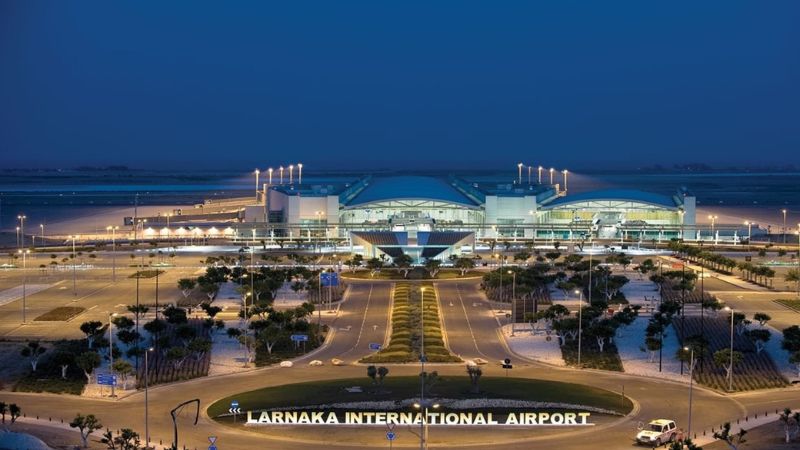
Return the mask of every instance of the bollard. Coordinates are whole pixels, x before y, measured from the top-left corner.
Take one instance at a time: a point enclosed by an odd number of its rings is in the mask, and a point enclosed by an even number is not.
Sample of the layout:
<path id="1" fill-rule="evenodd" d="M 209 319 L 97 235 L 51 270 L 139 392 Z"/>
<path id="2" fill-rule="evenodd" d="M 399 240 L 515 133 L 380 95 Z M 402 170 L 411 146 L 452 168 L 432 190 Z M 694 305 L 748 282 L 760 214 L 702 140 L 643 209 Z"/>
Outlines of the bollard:
<path id="1" fill-rule="evenodd" d="M 51 422 L 52 422 L 52 418 L 50 417 L 48 417 L 48 421 Z"/>
<path id="2" fill-rule="evenodd" d="M 737 426 L 740 422 L 740 419 L 737 418 Z"/>
<path id="3" fill-rule="evenodd" d="M 39 420 L 39 416 L 37 414 L 36 419 L 37 420 Z"/>

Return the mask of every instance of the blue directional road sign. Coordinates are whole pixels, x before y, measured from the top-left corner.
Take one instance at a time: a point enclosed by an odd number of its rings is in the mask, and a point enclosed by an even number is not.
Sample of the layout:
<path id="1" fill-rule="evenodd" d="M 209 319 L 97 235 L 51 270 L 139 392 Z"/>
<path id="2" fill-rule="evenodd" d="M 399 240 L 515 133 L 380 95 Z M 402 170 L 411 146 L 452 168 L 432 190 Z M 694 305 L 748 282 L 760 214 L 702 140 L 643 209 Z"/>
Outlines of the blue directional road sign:
<path id="1" fill-rule="evenodd" d="M 97 377 L 97 384 L 102 385 L 114 386 L 117 384 L 117 380 L 115 375 L 105 374 L 98 374 Z"/>
<path id="2" fill-rule="evenodd" d="M 308 341 L 308 335 L 302 334 L 293 334 L 295 335 L 291 335 L 291 340 L 297 342 L 301 342 Z"/>
<path id="3" fill-rule="evenodd" d="M 386 433 L 387 440 L 392 441 L 396 439 L 396 434 L 392 431 L 390 431 Z"/>
<path id="4" fill-rule="evenodd" d="M 377 343 L 370 343 L 369 345 L 369 349 L 373 351 L 377 351 L 381 350 L 381 344 Z"/>
<path id="5" fill-rule="evenodd" d="M 335 287 L 339 285 L 339 280 L 338 273 L 334 272 L 324 272 L 320 274 L 321 280 L 321 285 L 324 287 L 328 287 L 330 286 Z"/>

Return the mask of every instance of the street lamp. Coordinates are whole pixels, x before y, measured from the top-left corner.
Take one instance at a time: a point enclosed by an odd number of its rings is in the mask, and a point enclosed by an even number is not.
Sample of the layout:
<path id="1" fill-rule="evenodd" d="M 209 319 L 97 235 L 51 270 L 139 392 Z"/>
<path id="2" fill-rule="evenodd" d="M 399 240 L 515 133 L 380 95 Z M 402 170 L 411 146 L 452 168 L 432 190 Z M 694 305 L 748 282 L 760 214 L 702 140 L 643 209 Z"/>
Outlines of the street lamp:
<path id="1" fill-rule="evenodd" d="M 785 245 L 787 241 L 786 238 L 787 230 L 786 225 L 787 213 L 787 209 L 782 209 L 781 211 L 783 215 L 783 242 Z M 24 239 L 24 231 L 23 233 L 23 241 Z"/>
<path id="2" fill-rule="evenodd" d="M 113 347 L 113 331 L 112 324 L 113 326 L 112 318 L 118 315 L 115 313 L 108 313 L 109 335 L 109 359 L 110 363 L 109 367 L 112 378 L 111 389 L 111 398 L 116 397 L 115 391 L 115 387 L 116 383 L 114 379 L 114 371 L 113 364 L 114 366 Z"/>
<path id="3" fill-rule="evenodd" d="M 581 365 L 581 358 L 582 336 L 582 317 L 583 299 L 583 295 L 582 290 L 575 290 L 575 294 L 579 295 L 579 319 L 578 342 L 578 367 L 582 366 Z M 591 286 L 590 291 L 591 293 Z M 590 268 L 591 271 L 591 265 Z"/>
<path id="4" fill-rule="evenodd" d="M 254 171 L 255 179 L 256 197 L 256 201 L 258 200 L 259 184 L 259 178 L 260 170 L 256 168 Z"/>
<path id="5" fill-rule="evenodd" d="M 798 265 L 797 269 L 798 273 L 798 276 L 800 276 L 800 223 L 798 223 L 798 246 L 797 259 Z M 798 281 L 797 288 L 797 293 L 799 299 L 800 297 L 800 281 Z"/>
<path id="6" fill-rule="evenodd" d="M 555 170 L 554 168 L 550 168 L 549 170 L 550 178 L 550 185 L 554 184 L 553 183 L 553 178 Z"/>
<path id="7" fill-rule="evenodd" d="M 748 229 L 748 243 L 751 239 L 751 234 L 752 222 L 746 220 L 744 224 L 747 225 Z"/>
<path id="8" fill-rule="evenodd" d="M 150 438 L 149 433 L 149 418 L 148 409 L 149 405 L 148 394 L 148 383 L 149 375 L 148 356 L 150 352 L 154 351 L 154 347 L 150 347 L 144 352 L 145 362 L 145 372 L 144 376 L 145 394 L 145 438 L 146 444 L 145 449 L 150 448 L 149 445 Z"/>
<path id="9" fill-rule="evenodd" d="M 40 246 L 44 246 L 44 224 L 40 224 L 41 234 L 41 242 Z"/>
<path id="10" fill-rule="evenodd" d="M 19 250 L 20 247 L 21 249 L 20 238 L 20 227 L 18 226 L 16 226 L 16 244 Z"/>
<path id="11" fill-rule="evenodd" d="M 26 215 L 22 214 L 17 216 L 20 222 L 20 248 L 22 248 L 25 246 L 24 239 L 24 222 L 27 218 Z"/>
<path id="12" fill-rule="evenodd" d="M 515 336 L 515 325 L 516 321 L 515 308 L 515 284 L 516 272 L 509 269 L 507 273 L 512 275 L 512 285 L 511 308 L 512 311 L 510 320 L 511 324 L 511 337 Z"/>
<path id="13" fill-rule="evenodd" d="M 290 185 L 293 184 L 293 176 L 294 166 L 295 165 L 291 164 L 288 166 L 289 170 L 289 183 Z"/>
<path id="14" fill-rule="evenodd" d="M 77 296 L 76 285 L 76 265 L 75 267 L 76 261 L 76 248 L 75 241 L 77 237 L 76 235 L 71 235 L 72 243 L 72 258 L 73 280 L 73 296 L 75 297 Z M 75 299 L 72 300 L 75 301 Z"/>
<path id="15" fill-rule="evenodd" d="M 22 301 L 23 299 L 22 306 L 22 323 L 26 325 L 26 287 L 27 281 L 26 262 L 26 258 L 30 251 L 31 250 L 25 250 L 19 249 L 18 253 L 22 255 L 23 261 L 23 289 L 22 294 L 23 292 Z"/>
<path id="16" fill-rule="evenodd" d="M 283 184 L 284 168 L 285 167 L 281 166 L 279 168 L 279 177 L 280 185 L 284 185 Z"/>
<path id="17" fill-rule="evenodd" d="M 542 180 L 542 174 L 543 168 L 542 166 L 538 166 L 538 184 L 540 184 L 541 186 Z"/>
<path id="18" fill-rule="evenodd" d="M 522 183 L 522 172 L 523 162 L 522 164 L 521 162 L 517 164 L 518 170 L 518 184 L 521 185 Z"/>
<path id="19" fill-rule="evenodd" d="M 106 229 L 112 232 L 112 281 L 115 282 L 116 280 L 116 260 L 115 256 L 116 252 L 115 239 L 115 232 L 120 228 L 117 226 L 107 226 Z"/>
<path id="20" fill-rule="evenodd" d="M 272 179 L 273 171 L 274 171 L 272 167 L 269 167 L 268 170 L 268 184 L 271 185 L 272 185 Z"/>
<path id="21" fill-rule="evenodd" d="M 528 173 L 528 184 L 530 187 L 531 183 L 531 180 L 532 166 L 528 165 L 527 167 Z"/>
<path id="22" fill-rule="evenodd" d="M 732 391 L 732 385 L 733 363 L 733 358 L 734 320 L 734 311 L 731 307 L 727 306 L 723 310 L 729 311 L 731 319 L 730 324 L 730 349 L 729 360 L 728 383 L 728 388 L 729 392 Z"/>
<path id="23" fill-rule="evenodd" d="M 562 172 L 563 176 L 564 188 L 564 193 L 568 192 L 567 191 L 567 180 L 568 170 L 564 169 Z"/>
<path id="24" fill-rule="evenodd" d="M 298 163 L 297 165 L 298 169 L 298 183 L 299 185 L 302 184 L 302 171 L 303 165 L 302 163 Z"/>
<path id="25" fill-rule="evenodd" d="M 718 216 L 714 215 L 709 215 L 708 218 L 711 222 L 711 237 L 712 241 L 715 240 L 715 223 L 717 218 L 718 220 Z"/>
<path id="26" fill-rule="evenodd" d="M 684 347 L 683 350 L 690 352 L 690 361 L 689 376 L 690 380 L 689 391 L 689 400 L 687 434 L 691 438 L 692 414 L 692 405 L 693 383 L 693 370 L 695 365 L 694 352 L 694 347 Z"/>
<path id="27" fill-rule="evenodd" d="M 420 449 L 423 450 L 427 448 L 428 421 L 427 418 L 429 409 L 438 409 L 440 405 L 429 400 L 428 401 L 422 400 L 418 403 L 414 403 L 414 409 L 420 409 L 423 411 L 422 416 L 422 420 L 420 424 L 421 429 L 420 432 Z"/>

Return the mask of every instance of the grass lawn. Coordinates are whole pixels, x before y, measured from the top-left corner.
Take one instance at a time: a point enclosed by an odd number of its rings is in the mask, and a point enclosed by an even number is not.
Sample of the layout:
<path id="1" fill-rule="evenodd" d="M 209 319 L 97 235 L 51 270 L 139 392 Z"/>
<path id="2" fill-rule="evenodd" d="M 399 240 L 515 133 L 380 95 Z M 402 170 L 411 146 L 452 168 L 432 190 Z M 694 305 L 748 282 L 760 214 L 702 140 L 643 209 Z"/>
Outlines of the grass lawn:
<path id="1" fill-rule="evenodd" d="M 85 311 L 85 308 L 79 307 L 75 307 L 68 306 L 64 307 L 59 307 L 54 309 L 39 316 L 34 319 L 36 321 L 66 321 L 72 318 Z"/>
<path id="2" fill-rule="evenodd" d="M 220 400 L 209 406 L 208 413 L 212 418 L 227 412 L 232 400 L 238 400 L 242 411 L 290 406 L 308 406 L 344 402 L 402 400 L 419 396 L 419 378 L 414 376 L 394 377 L 390 374 L 384 381 L 383 388 L 378 392 L 370 392 L 371 380 L 364 378 L 319 381 L 271 387 L 238 394 Z M 631 410 L 632 404 L 628 398 L 621 398 L 619 394 L 590 386 L 532 379 L 497 377 L 485 377 L 480 380 L 481 394 L 470 394 L 470 379 L 465 376 L 445 376 L 431 390 L 428 395 L 443 398 L 467 399 L 472 398 L 495 398 L 576 404 L 612 410 L 625 414 Z M 359 393 L 348 393 L 344 388 L 361 385 L 365 392 Z"/>
<path id="3" fill-rule="evenodd" d="M 345 278 L 375 280 L 441 280 L 465 278 L 479 277 L 483 276 L 483 272 L 473 270 L 469 271 L 462 277 L 460 271 L 455 269 L 443 269 L 438 272 L 436 278 L 431 278 L 426 270 L 417 268 L 409 272 L 407 279 L 403 277 L 403 273 L 393 269 L 389 269 L 385 268 L 371 277 L 369 270 L 361 270 L 354 272 L 343 272 L 341 277 Z"/>
<path id="4" fill-rule="evenodd" d="M 800 300 L 796 299 L 779 299 L 774 301 L 778 303 L 794 310 L 798 312 L 800 312 Z"/>

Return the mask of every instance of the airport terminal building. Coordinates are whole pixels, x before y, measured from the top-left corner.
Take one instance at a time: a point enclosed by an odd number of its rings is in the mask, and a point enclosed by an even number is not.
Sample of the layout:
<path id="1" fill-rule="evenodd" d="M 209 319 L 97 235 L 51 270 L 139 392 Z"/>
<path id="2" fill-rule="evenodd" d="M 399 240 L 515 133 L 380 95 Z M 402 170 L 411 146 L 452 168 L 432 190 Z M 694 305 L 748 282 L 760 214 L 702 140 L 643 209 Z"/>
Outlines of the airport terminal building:
<path id="1" fill-rule="evenodd" d="M 602 190 L 569 195 L 557 184 L 507 182 L 452 176 L 373 176 L 369 175 L 351 181 L 326 184 L 302 184 L 265 185 L 258 191 L 257 202 L 246 207 L 243 221 L 238 228 L 242 239 L 250 239 L 249 233 L 262 239 L 305 240 L 348 240 L 351 245 L 363 248 L 366 255 L 386 254 L 394 257 L 401 251 L 418 258 L 445 258 L 478 241 L 539 241 L 617 240 L 660 241 L 678 237 L 693 238 L 696 231 L 695 196 L 681 190 L 670 196 L 632 190 Z"/>

